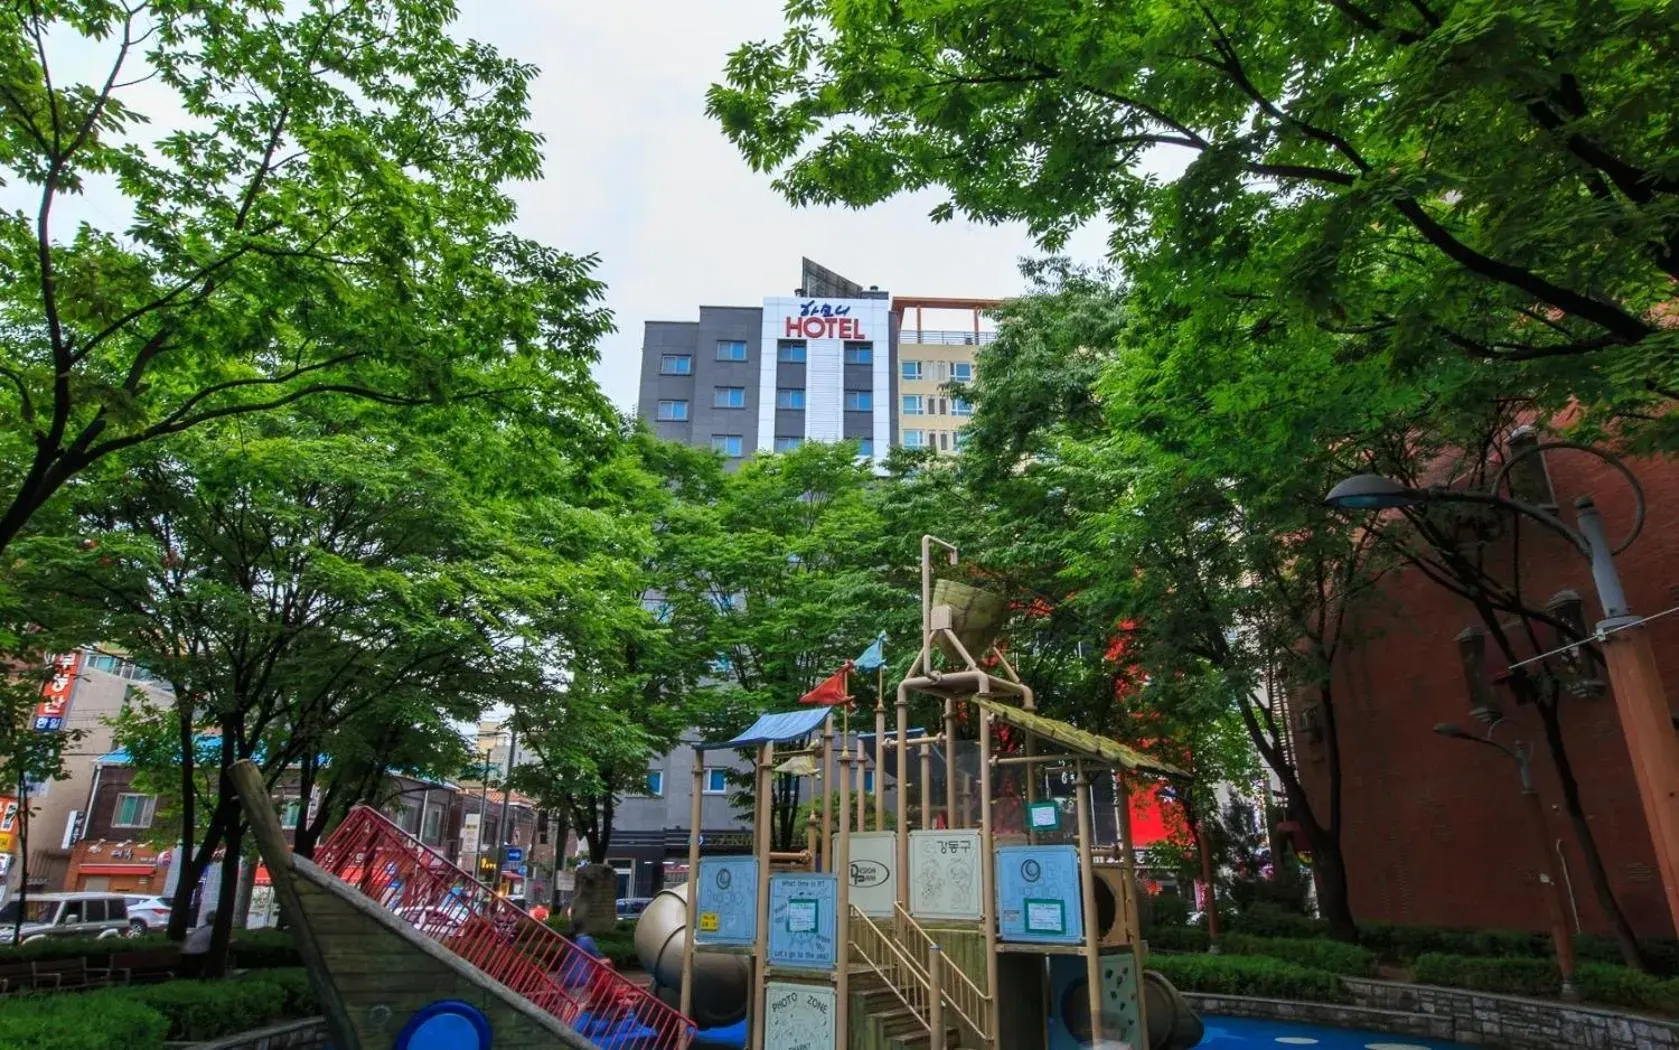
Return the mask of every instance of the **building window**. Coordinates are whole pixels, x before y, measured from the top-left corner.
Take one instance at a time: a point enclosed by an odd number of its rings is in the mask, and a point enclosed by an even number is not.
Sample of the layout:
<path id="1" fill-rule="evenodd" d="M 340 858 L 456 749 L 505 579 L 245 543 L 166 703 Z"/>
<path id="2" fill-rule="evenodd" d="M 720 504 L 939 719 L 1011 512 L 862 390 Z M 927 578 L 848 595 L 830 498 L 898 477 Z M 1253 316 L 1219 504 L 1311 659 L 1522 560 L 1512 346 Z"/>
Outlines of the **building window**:
<path id="1" fill-rule="evenodd" d="M 967 383 L 973 380 L 973 364 L 968 362 L 954 362 L 951 366 L 951 379 L 955 382 Z"/>
<path id="2" fill-rule="evenodd" d="M 906 381 L 920 381 L 923 377 L 922 362 L 915 360 L 904 360 L 901 364 L 901 378 Z"/>
<path id="3" fill-rule="evenodd" d="M 647 795 L 661 799 L 664 795 L 664 772 L 657 770 L 650 770 L 647 774 Z"/>
<path id="4" fill-rule="evenodd" d="M 778 343 L 777 360 L 781 363 L 796 363 L 801 364 L 806 362 L 806 344 L 802 341 L 782 341 Z"/>
<path id="5" fill-rule="evenodd" d="M 657 406 L 656 418 L 660 421 L 686 421 L 689 417 L 687 400 L 660 400 Z"/>
<path id="6" fill-rule="evenodd" d="M 660 374 L 667 375 L 685 376 L 692 374 L 692 355 L 661 355 Z"/>
<path id="7" fill-rule="evenodd" d="M 712 435 L 712 449 L 728 458 L 741 458 L 743 454 L 743 435 Z"/>
<path id="8" fill-rule="evenodd" d="M 850 365 L 867 365 L 872 364 L 872 343 L 847 343 L 844 348 L 844 363 Z"/>
<path id="9" fill-rule="evenodd" d="M 950 447 L 950 433 L 945 431 L 937 432 L 939 449 L 948 451 Z"/>
<path id="10" fill-rule="evenodd" d="M 902 413 L 908 415 L 921 415 L 925 413 L 925 399 L 923 395 L 902 395 Z"/>
<path id="11" fill-rule="evenodd" d="M 865 793 L 873 793 L 875 782 L 875 770 L 865 770 L 864 775 L 863 789 Z"/>
<path id="12" fill-rule="evenodd" d="M 112 823 L 113 827 L 134 828 L 149 828 L 152 824 L 155 805 L 155 797 L 143 794 L 120 794 L 117 799 Z"/>
<path id="13" fill-rule="evenodd" d="M 436 804 L 427 803 L 425 807 L 421 831 L 422 842 L 429 845 L 435 845 L 441 842 L 442 835 L 442 824 L 444 813 L 444 806 Z"/>
<path id="14" fill-rule="evenodd" d="M 774 451 L 778 453 L 792 452 L 802 446 L 803 438 L 799 436 L 777 436 L 774 440 Z"/>
<path id="15" fill-rule="evenodd" d="M 969 436 L 966 431 L 957 431 L 954 435 L 953 440 L 955 450 L 962 450 L 967 445 Z"/>
<path id="16" fill-rule="evenodd" d="M 806 406 L 805 390 L 801 388 L 779 388 L 776 394 L 776 407 L 780 410 L 804 410 Z"/>
<path id="17" fill-rule="evenodd" d="M 743 409 L 746 404 L 746 391 L 744 387 L 715 387 L 714 392 L 713 408 Z"/>
<path id="18" fill-rule="evenodd" d="M 846 390 L 845 395 L 845 411 L 872 411 L 872 392 L 864 390 Z"/>
<path id="19" fill-rule="evenodd" d="M 873 438 L 862 438 L 858 440 L 859 451 L 859 455 L 863 457 L 873 457 L 874 453 Z"/>
<path id="20" fill-rule="evenodd" d="M 903 447 L 915 449 L 924 447 L 924 435 L 923 431 L 917 430 L 906 430 L 903 434 Z"/>
<path id="21" fill-rule="evenodd" d="M 967 417 L 973 415 L 973 410 L 970 402 L 965 399 L 959 398 L 951 398 L 950 403 L 951 415 Z"/>
<path id="22" fill-rule="evenodd" d="M 743 362 L 747 360 L 747 345 L 744 341 L 728 340 L 719 340 L 717 344 L 717 360 L 726 361 Z"/>
<path id="23" fill-rule="evenodd" d="M 726 794 L 728 787 L 727 769 L 707 769 L 703 793 L 714 795 Z"/>
<path id="24" fill-rule="evenodd" d="M 280 825 L 283 829 L 290 830 L 297 828 L 301 815 L 302 806 L 299 798 L 287 798 L 282 800 L 279 810 Z"/>

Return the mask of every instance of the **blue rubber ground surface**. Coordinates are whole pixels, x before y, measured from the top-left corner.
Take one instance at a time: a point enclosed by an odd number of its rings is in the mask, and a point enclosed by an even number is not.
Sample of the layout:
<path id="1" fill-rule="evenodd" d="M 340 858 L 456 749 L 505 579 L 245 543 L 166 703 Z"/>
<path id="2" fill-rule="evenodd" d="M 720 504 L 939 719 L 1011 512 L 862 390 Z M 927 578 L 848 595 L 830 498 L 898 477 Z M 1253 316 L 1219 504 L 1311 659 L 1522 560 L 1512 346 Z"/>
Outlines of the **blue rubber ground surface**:
<path id="1" fill-rule="evenodd" d="M 1205 1035 L 1197 1050 L 1290 1050 L 1294 1048 L 1311 1048 L 1315 1050 L 1468 1050 L 1467 1044 L 1372 1032 L 1327 1028 L 1296 1023 L 1204 1015 Z"/>

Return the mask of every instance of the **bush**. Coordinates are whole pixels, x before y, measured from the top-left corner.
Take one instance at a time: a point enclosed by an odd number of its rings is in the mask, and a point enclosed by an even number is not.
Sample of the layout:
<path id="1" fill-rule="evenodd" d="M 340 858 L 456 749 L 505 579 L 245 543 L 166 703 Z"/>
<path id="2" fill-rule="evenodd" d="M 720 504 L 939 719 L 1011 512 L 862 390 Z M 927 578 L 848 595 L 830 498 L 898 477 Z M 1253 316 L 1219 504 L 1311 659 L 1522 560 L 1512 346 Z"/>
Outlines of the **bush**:
<path id="1" fill-rule="evenodd" d="M 1424 954 L 1439 954 L 1496 958 L 1545 958 L 1553 954 L 1548 936 L 1523 931 L 1459 929 L 1440 927 L 1368 924 L 1360 926 L 1360 942 L 1383 957 L 1398 962 L 1409 962 Z"/>
<path id="2" fill-rule="evenodd" d="M 1182 990 L 1215 994 L 1325 1002 L 1345 1002 L 1352 998 L 1334 974 L 1274 959 L 1255 956 L 1151 955 L 1147 963 Z"/>
<path id="3" fill-rule="evenodd" d="M 178 1041 L 201 1042 L 265 1026 L 284 1016 L 286 993 L 280 986 L 260 979 L 227 981 L 176 980 L 154 985 L 112 990 L 150 1008 L 168 1018 L 168 1039 Z"/>
<path id="4" fill-rule="evenodd" d="M 1249 934 L 1264 937 L 1281 937 L 1303 939 L 1326 937 L 1329 931 L 1328 922 L 1285 910 L 1271 903 L 1260 901 L 1241 911 L 1228 914 L 1220 913 L 1222 931 Z"/>
<path id="5" fill-rule="evenodd" d="M 169 947 L 172 943 L 161 934 L 150 934 L 136 938 L 117 937 L 102 939 L 90 936 L 64 937 L 49 937 L 21 945 L 0 947 L 0 964 L 32 960 L 49 961 L 86 958 L 91 965 L 103 966 L 112 952 L 142 951 L 151 948 Z"/>
<path id="6" fill-rule="evenodd" d="M 1585 1001 L 1640 1010 L 1649 1010 L 1667 1013 L 1679 1013 L 1679 980 L 1658 978 L 1626 967 L 1587 962 L 1577 966 L 1575 977 L 1576 988 Z"/>
<path id="7" fill-rule="evenodd" d="M 1560 976 L 1553 961 L 1533 958 L 1464 956 L 1430 952 L 1417 956 L 1414 967 L 1415 979 L 1420 983 L 1503 994 L 1554 997 L 1560 991 Z"/>
<path id="8" fill-rule="evenodd" d="M 17 995 L 0 998 L 0 1050 L 112 1050 L 152 1050 L 163 1047 L 170 1021 L 158 1011 L 123 994 L 122 989 L 81 994 Z"/>
<path id="9" fill-rule="evenodd" d="M 303 964 L 290 931 L 275 929 L 235 930 L 232 937 L 232 946 L 236 967 L 250 969 L 295 968 Z"/>
<path id="10" fill-rule="evenodd" d="M 1164 951 L 1187 952 L 1201 952 L 1206 950 L 1209 944 L 1209 935 L 1203 927 L 1158 927 L 1144 937 L 1150 948 Z"/>
<path id="11" fill-rule="evenodd" d="M 1220 950 L 1239 956 L 1264 956 L 1339 975 L 1355 977 L 1375 977 L 1379 960 L 1376 953 L 1366 948 L 1322 938 L 1303 939 L 1258 937 L 1246 934 L 1234 933 L 1220 937 Z"/>
<path id="12" fill-rule="evenodd" d="M 595 944 L 617 969 L 640 969 L 640 961 L 634 946 L 635 920 L 618 922 L 612 933 L 594 937 Z M 569 922 L 562 916 L 554 916 L 547 920 L 547 926 L 570 938 L 572 934 Z"/>
<path id="13" fill-rule="evenodd" d="M 1148 925 L 1154 929 L 1187 927 L 1191 910 L 1190 902 L 1180 894 L 1170 894 L 1161 893 L 1143 895 L 1143 899 L 1149 902 Z"/>
<path id="14" fill-rule="evenodd" d="M 1665 978 L 1679 978 L 1679 941 L 1663 939 L 1639 941 L 1639 948 L 1646 964 L 1653 975 Z M 1575 937 L 1576 956 L 1583 963 L 1587 962 L 1624 967 L 1624 962 L 1614 938 L 1605 935 L 1583 934 Z"/>
<path id="15" fill-rule="evenodd" d="M 306 970 L 299 967 L 253 971 L 236 978 L 241 982 L 259 982 L 271 985 L 279 989 L 283 995 L 282 1016 L 289 1018 L 304 1018 L 318 1015 L 321 1011 Z"/>

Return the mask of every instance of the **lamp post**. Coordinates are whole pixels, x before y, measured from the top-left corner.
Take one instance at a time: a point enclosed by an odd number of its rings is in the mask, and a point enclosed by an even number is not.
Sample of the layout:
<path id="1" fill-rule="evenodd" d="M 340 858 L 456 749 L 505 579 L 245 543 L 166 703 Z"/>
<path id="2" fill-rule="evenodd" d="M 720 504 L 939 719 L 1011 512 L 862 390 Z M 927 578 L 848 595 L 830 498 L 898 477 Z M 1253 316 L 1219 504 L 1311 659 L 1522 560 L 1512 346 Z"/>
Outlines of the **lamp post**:
<path id="1" fill-rule="evenodd" d="M 1628 548 L 1643 528 L 1646 506 L 1641 485 L 1623 462 L 1603 450 L 1571 442 L 1532 443 L 1506 461 L 1494 477 L 1488 492 L 1437 487 L 1412 488 L 1376 474 L 1359 474 L 1334 486 L 1324 502 L 1343 510 L 1385 510 L 1451 502 L 1491 506 L 1525 516 L 1566 539 L 1588 562 L 1604 618 L 1595 627 L 1595 640 L 1600 644 L 1674 927 L 1679 930 L 1679 740 L 1643 618 L 1632 614 L 1612 557 Z M 1634 523 L 1619 543 L 1611 545 L 1600 514 L 1589 496 L 1576 499 L 1576 529 L 1542 507 L 1497 494 L 1512 468 L 1525 459 L 1551 449 L 1566 449 L 1591 454 L 1622 474 L 1636 495 Z"/>
<path id="2" fill-rule="evenodd" d="M 1434 732 L 1444 737 L 1490 746 L 1513 760 L 1517 766 L 1523 798 L 1532 816 L 1538 852 L 1538 877 L 1545 900 L 1554 950 L 1561 980 L 1561 997 L 1571 1001 L 1579 998 L 1574 986 L 1574 949 L 1572 933 L 1566 922 L 1556 878 L 1550 863 L 1549 837 L 1542 802 L 1531 775 L 1531 753 L 1525 744 L 1519 740 L 1508 746 L 1494 739 L 1494 734 L 1503 721 L 1492 721 L 1484 736 L 1474 736 L 1452 722 L 1434 725 Z"/>

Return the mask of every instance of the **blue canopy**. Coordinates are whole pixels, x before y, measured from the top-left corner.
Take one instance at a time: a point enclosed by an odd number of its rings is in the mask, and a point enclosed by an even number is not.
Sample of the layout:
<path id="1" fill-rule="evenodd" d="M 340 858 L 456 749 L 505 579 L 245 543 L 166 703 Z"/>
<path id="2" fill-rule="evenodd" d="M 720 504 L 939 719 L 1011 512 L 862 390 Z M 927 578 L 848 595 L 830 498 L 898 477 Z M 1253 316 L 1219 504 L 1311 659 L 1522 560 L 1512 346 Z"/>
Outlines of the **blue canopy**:
<path id="1" fill-rule="evenodd" d="M 696 744 L 696 750 L 740 749 L 758 746 L 767 743 L 781 743 L 805 738 L 821 726 L 831 715 L 833 709 L 825 706 L 815 706 L 789 712 L 763 714 L 746 730 L 729 740 Z"/>

